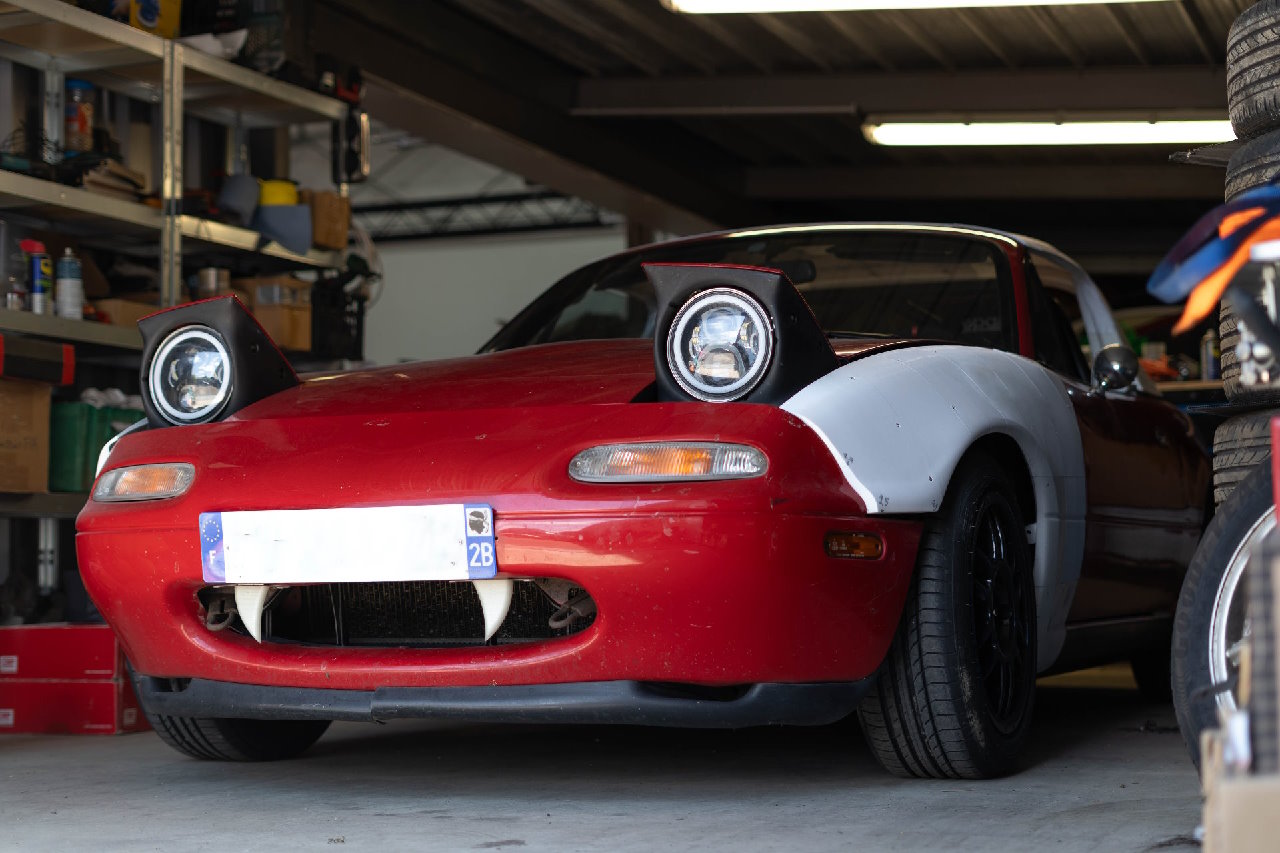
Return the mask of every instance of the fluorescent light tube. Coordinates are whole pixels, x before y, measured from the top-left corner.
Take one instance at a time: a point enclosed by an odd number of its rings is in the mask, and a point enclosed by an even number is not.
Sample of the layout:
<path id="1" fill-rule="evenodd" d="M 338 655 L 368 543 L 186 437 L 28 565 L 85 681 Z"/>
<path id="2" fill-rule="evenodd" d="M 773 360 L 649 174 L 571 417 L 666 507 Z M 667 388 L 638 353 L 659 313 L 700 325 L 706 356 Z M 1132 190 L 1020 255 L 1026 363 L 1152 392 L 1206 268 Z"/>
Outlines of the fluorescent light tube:
<path id="1" fill-rule="evenodd" d="M 1162 0 L 661 0 L 670 11 L 692 14 L 817 12 L 994 7 L 1061 5 L 1087 5 L 1114 2 L 1162 2 Z"/>
<path id="2" fill-rule="evenodd" d="M 1235 138 L 1230 122 L 1225 120 L 1106 121 L 1033 122 L 1029 121 L 989 122 L 911 122 L 901 121 L 869 122 L 863 125 L 864 136 L 873 143 L 888 146 L 939 147 L 968 146 L 1067 146 L 1145 144 L 1206 144 L 1230 141 Z"/>

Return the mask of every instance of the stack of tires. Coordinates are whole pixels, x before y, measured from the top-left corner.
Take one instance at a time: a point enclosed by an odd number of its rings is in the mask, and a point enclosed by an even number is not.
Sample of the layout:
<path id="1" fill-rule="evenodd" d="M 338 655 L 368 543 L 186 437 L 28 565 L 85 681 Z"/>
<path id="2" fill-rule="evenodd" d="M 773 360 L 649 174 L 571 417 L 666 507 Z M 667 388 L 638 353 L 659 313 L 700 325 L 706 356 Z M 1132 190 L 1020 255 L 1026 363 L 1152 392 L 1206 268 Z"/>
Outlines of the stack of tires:
<path id="1" fill-rule="evenodd" d="M 1240 337 L 1234 312 L 1225 301 L 1220 311 L 1221 374 L 1228 403 L 1237 414 L 1222 423 L 1215 432 L 1213 454 L 1215 513 L 1189 569 L 1180 597 L 1173 631 L 1172 688 L 1179 724 L 1193 759 L 1199 765 L 1199 733 L 1218 726 L 1218 709 L 1235 709 L 1236 656 L 1247 628 L 1245 570 L 1249 555 L 1276 525 L 1272 493 L 1270 420 L 1280 412 L 1280 385 L 1244 386 L 1235 348 Z M 1224 196 L 1229 201 L 1252 188 L 1271 182 L 1280 174 L 1280 0 L 1263 0 L 1241 13 L 1229 31 L 1226 59 L 1229 113 L 1236 136 L 1244 142 L 1229 159 Z"/>

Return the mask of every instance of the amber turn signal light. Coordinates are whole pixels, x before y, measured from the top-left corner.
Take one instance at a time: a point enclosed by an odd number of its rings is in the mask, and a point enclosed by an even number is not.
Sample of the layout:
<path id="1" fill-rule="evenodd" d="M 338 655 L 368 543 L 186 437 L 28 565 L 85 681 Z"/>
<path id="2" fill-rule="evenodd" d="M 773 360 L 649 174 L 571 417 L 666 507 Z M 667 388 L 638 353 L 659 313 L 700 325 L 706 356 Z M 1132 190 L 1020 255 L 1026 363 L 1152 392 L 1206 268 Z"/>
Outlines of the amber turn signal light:
<path id="1" fill-rule="evenodd" d="M 834 531 L 826 534 L 825 549 L 828 556 L 838 558 L 861 559 L 878 559 L 883 555 L 884 551 L 883 541 L 876 534 Z"/>
<path id="2" fill-rule="evenodd" d="M 94 487 L 93 500 L 103 502 L 155 500 L 175 497 L 182 494 L 188 489 L 194 478 L 194 467 L 186 463 L 161 463 L 134 466 L 111 470 L 101 475 Z"/>

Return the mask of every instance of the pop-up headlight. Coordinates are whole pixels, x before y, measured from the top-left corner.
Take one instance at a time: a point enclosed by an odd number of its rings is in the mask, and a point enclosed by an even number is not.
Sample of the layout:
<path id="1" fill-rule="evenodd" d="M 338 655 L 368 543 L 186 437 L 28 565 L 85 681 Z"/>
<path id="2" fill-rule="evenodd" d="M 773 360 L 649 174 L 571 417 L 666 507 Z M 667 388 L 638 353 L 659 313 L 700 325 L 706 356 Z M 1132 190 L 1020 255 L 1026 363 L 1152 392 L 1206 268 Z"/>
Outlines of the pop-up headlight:
<path id="1" fill-rule="evenodd" d="M 161 343 L 151 364 L 149 375 L 149 386 L 152 399 L 164 418 L 175 424 L 203 423 L 217 417 L 225 406 L 232 388 L 233 368 L 225 343 L 215 331 L 205 326 L 189 326 L 174 331 Z"/>
<path id="2" fill-rule="evenodd" d="M 676 381 L 691 397 L 710 402 L 728 401 L 741 398 L 750 392 L 765 374 L 773 351 L 773 332 L 765 310 L 757 301 L 745 293 L 727 288 L 714 288 L 697 294 L 680 309 L 676 316 L 667 340 L 667 355 Z"/>

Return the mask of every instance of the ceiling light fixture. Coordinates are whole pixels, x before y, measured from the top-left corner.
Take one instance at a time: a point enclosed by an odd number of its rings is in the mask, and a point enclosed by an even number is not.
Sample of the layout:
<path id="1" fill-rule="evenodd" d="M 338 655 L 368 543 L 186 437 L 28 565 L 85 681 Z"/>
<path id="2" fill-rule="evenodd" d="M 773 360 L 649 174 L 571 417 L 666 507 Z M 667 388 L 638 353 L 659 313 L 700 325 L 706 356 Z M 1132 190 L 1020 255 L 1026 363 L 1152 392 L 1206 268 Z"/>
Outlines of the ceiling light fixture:
<path id="1" fill-rule="evenodd" d="M 670 11 L 691 14 L 777 13 L 888 10 L 1063 5 L 1085 5 L 1120 2 L 1160 2 L 1164 0 L 661 0 Z"/>
<path id="2" fill-rule="evenodd" d="M 1235 138 L 1229 120 L 1097 121 L 985 121 L 979 122 L 869 121 L 862 126 L 867 141 L 886 146 L 934 147 L 973 146 L 1043 146 L 1205 144 L 1231 141 Z"/>

